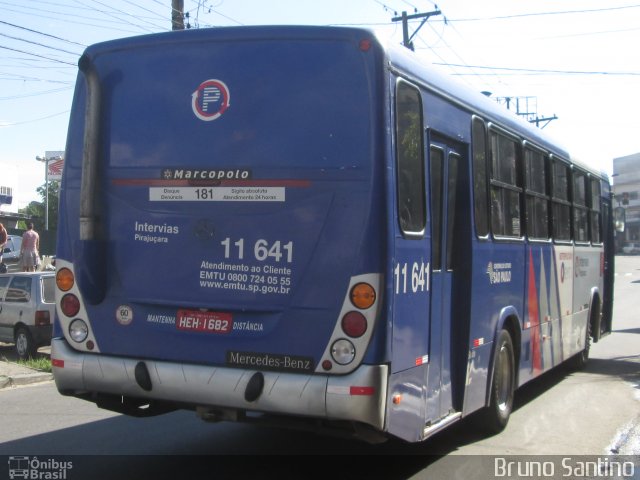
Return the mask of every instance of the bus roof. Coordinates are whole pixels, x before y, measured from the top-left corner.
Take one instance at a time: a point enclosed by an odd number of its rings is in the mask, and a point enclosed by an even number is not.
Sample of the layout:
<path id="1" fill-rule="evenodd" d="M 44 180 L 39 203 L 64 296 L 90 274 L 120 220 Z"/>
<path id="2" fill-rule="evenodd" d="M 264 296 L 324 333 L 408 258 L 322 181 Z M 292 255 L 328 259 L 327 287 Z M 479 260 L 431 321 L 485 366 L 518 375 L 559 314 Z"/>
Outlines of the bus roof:
<path id="1" fill-rule="evenodd" d="M 271 25 L 269 26 L 237 26 L 162 33 L 124 38 L 100 43 L 90 46 L 85 52 L 90 56 L 124 48 L 134 48 L 157 47 L 163 43 L 191 42 L 212 39 L 219 41 L 273 40 L 284 39 L 302 40 L 351 39 L 374 39 L 379 48 L 384 51 L 390 68 L 397 71 L 441 96 L 488 121 L 496 124 L 558 156 L 566 159 L 595 175 L 608 178 L 606 172 L 597 170 L 575 159 L 562 144 L 551 135 L 532 125 L 514 113 L 504 108 L 480 92 L 474 90 L 421 59 L 415 53 L 400 45 L 382 42 L 373 30 L 364 28 L 332 26 L 286 25 Z"/>
<path id="2" fill-rule="evenodd" d="M 549 134 L 536 127 L 480 92 L 474 90 L 458 81 L 455 77 L 448 75 L 437 68 L 419 59 L 415 53 L 400 45 L 390 44 L 385 47 L 391 68 L 397 70 L 417 83 L 425 86 L 435 93 L 467 110 L 480 116 L 487 121 L 492 122 L 533 143 L 597 176 L 608 178 L 607 174 L 592 167 L 571 156 L 562 143 Z"/>

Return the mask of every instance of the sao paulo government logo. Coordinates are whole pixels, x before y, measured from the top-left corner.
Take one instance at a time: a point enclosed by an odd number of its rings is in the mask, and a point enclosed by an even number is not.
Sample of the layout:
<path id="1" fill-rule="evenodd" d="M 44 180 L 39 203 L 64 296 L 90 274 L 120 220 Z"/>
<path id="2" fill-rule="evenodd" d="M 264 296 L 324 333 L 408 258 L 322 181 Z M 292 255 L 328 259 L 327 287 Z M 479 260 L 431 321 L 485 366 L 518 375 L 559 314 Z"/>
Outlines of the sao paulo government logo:
<path id="1" fill-rule="evenodd" d="M 214 79 L 210 79 L 201 83 L 198 87 L 192 94 L 192 109 L 197 118 L 204 121 L 211 121 L 220 117 L 230 106 L 230 93 L 226 84 L 220 80 Z"/>

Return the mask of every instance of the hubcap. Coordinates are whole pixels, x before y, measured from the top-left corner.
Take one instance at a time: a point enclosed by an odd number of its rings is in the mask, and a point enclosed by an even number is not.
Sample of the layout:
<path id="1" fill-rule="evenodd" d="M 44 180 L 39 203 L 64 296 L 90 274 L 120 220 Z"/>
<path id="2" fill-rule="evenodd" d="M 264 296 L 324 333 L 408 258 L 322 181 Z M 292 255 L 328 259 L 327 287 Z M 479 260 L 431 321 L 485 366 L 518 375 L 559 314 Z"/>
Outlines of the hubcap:
<path id="1" fill-rule="evenodd" d="M 498 407 L 502 412 L 509 408 L 509 403 L 511 395 L 512 386 L 511 373 L 511 360 L 508 349 L 503 345 L 499 353 L 499 362 L 498 367 L 499 367 L 497 379 Z"/>
<path id="2" fill-rule="evenodd" d="M 27 350 L 27 339 L 25 335 L 23 334 L 19 334 L 16 339 L 16 348 L 18 352 L 21 356 L 26 354 Z"/>

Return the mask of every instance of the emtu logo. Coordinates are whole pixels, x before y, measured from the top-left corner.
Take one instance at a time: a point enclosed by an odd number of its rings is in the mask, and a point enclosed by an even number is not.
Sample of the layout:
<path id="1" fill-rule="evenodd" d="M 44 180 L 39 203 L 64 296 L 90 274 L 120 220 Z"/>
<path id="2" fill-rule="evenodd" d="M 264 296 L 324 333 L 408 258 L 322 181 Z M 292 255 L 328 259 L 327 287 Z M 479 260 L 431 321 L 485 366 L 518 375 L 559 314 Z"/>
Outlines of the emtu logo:
<path id="1" fill-rule="evenodd" d="M 226 84 L 220 80 L 214 79 L 210 79 L 201 83 L 198 87 L 192 94 L 192 109 L 197 118 L 204 121 L 211 121 L 220 117 L 230 106 L 230 93 Z"/>

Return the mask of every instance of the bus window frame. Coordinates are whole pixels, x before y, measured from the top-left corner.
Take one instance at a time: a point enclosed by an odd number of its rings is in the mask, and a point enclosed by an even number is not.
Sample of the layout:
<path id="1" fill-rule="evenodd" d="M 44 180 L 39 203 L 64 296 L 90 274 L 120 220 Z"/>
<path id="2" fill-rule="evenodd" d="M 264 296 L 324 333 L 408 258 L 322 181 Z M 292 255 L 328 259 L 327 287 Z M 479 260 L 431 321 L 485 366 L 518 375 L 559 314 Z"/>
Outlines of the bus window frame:
<path id="1" fill-rule="evenodd" d="M 587 246 L 591 244 L 591 229 L 590 220 L 591 210 L 589 206 L 589 172 L 584 169 L 572 164 L 571 173 L 571 190 L 572 194 L 571 203 L 571 221 L 572 235 L 575 245 Z M 577 227 L 576 216 L 578 210 L 584 214 L 586 213 L 586 240 L 577 238 L 576 227 Z M 577 203 L 576 186 L 576 181 L 579 174 L 582 177 L 584 182 L 584 204 Z"/>
<path id="2" fill-rule="evenodd" d="M 551 165 L 549 153 L 541 147 L 525 139 L 522 143 L 522 156 L 523 194 L 526 238 L 530 242 L 547 244 L 552 243 L 553 239 L 552 204 L 551 177 Z M 530 222 L 528 216 L 528 203 L 527 201 L 530 197 L 546 199 L 547 209 L 547 232 L 548 236 L 546 238 L 532 237 L 530 233 Z M 544 194 L 528 188 L 527 159 L 527 150 L 540 154 L 542 158 L 545 171 L 545 192 Z"/>
<path id="3" fill-rule="evenodd" d="M 604 208 L 603 203 L 603 190 L 602 186 L 603 182 L 601 177 L 589 172 L 588 175 L 587 185 L 588 189 L 589 209 L 589 227 L 591 243 L 592 245 L 601 246 L 604 244 L 603 238 L 604 234 L 604 229 L 602 217 Z M 598 227 L 599 241 L 593 241 L 593 214 L 596 212 L 593 208 L 593 201 L 594 197 L 592 189 L 594 182 L 598 184 L 600 192 L 597 196 L 599 209 L 597 210 L 598 220 Z"/>
<path id="4" fill-rule="evenodd" d="M 490 201 L 489 193 L 490 191 L 490 181 L 488 161 L 489 152 L 488 143 L 488 133 L 487 124 L 483 118 L 475 114 L 471 116 L 471 137 L 473 188 L 473 205 L 474 231 L 478 240 L 488 241 L 491 237 L 491 224 Z M 475 127 L 476 123 L 482 127 L 483 154 L 484 172 L 484 178 L 480 179 L 485 192 L 482 199 L 482 192 L 479 192 L 476 186 L 478 160 L 476 158 L 476 142 Z M 484 232 L 480 233 L 478 229 L 478 209 L 484 210 Z"/>
<path id="5" fill-rule="evenodd" d="M 487 126 L 487 147 L 488 151 L 487 160 L 489 187 L 488 196 L 491 197 L 491 188 L 495 187 L 518 193 L 520 232 L 520 236 L 514 236 L 495 234 L 493 226 L 493 210 L 490 198 L 488 203 L 489 215 L 489 228 L 492 238 L 497 241 L 522 243 L 526 240 L 524 216 L 522 209 L 523 203 L 524 190 L 523 186 L 522 141 L 520 137 L 490 121 Z M 503 136 L 515 143 L 515 176 L 516 182 L 520 185 L 512 185 L 494 178 L 493 173 L 493 160 L 492 133 Z"/>
<path id="6" fill-rule="evenodd" d="M 420 87 L 409 81 L 401 77 L 397 77 L 394 88 L 394 103 L 393 107 L 394 117 L 393 131 L 395 135 L 395 146 L 394 153 L 395 157 L 396 177 L 395 184 L 397 205 L 396 206 L 396 211 L 398 226 L 402 234 L 403 238 L 410 240 L 419 240 L 425 238 L 428 219 L 428 210 L 426 190 L 425 153 L 424 108 L 423 95 Z M 412 89 L 418 94 L 420 148 L 419 146 L 420 162 L 420 180 L 422 187 L 420 190 L 421 194 L 422 214 L 421 223 L 422 229 L 416 231 L 405 229 L 401 218 L 401 209 L 403 202 L 401 198 L 400 157 L 399 127 L 400 127 L 398 111 L 399 102 L 398 97 L 399 88 L 402 83 Z"/>
<path id="7" fill-rule="evenodd" d="M 572 184 L 573 180 L 572 171 L 572 163 L 560 156 L 553 153 L 549 155 L 550 174 L 550 184 L 551 204 L 552 208 L 551 215 L 551 237 L 554 244 L 567 245 L 573 245 L 573 224 L 572 217 L 573 213 L 572 204 Z M 569 207 L 569 222 L 570 226 L 568 239 L 558 239 L 555 234 L 556 214 L 555 216 L 554 204 L 564 205 Z M 567 187 L 567 200 L 555 196 L 555 187 L 556 177 L 554 171 L 554 166 L 556 162 L 564 166 L 564 168 L 568 170 Z"/>

